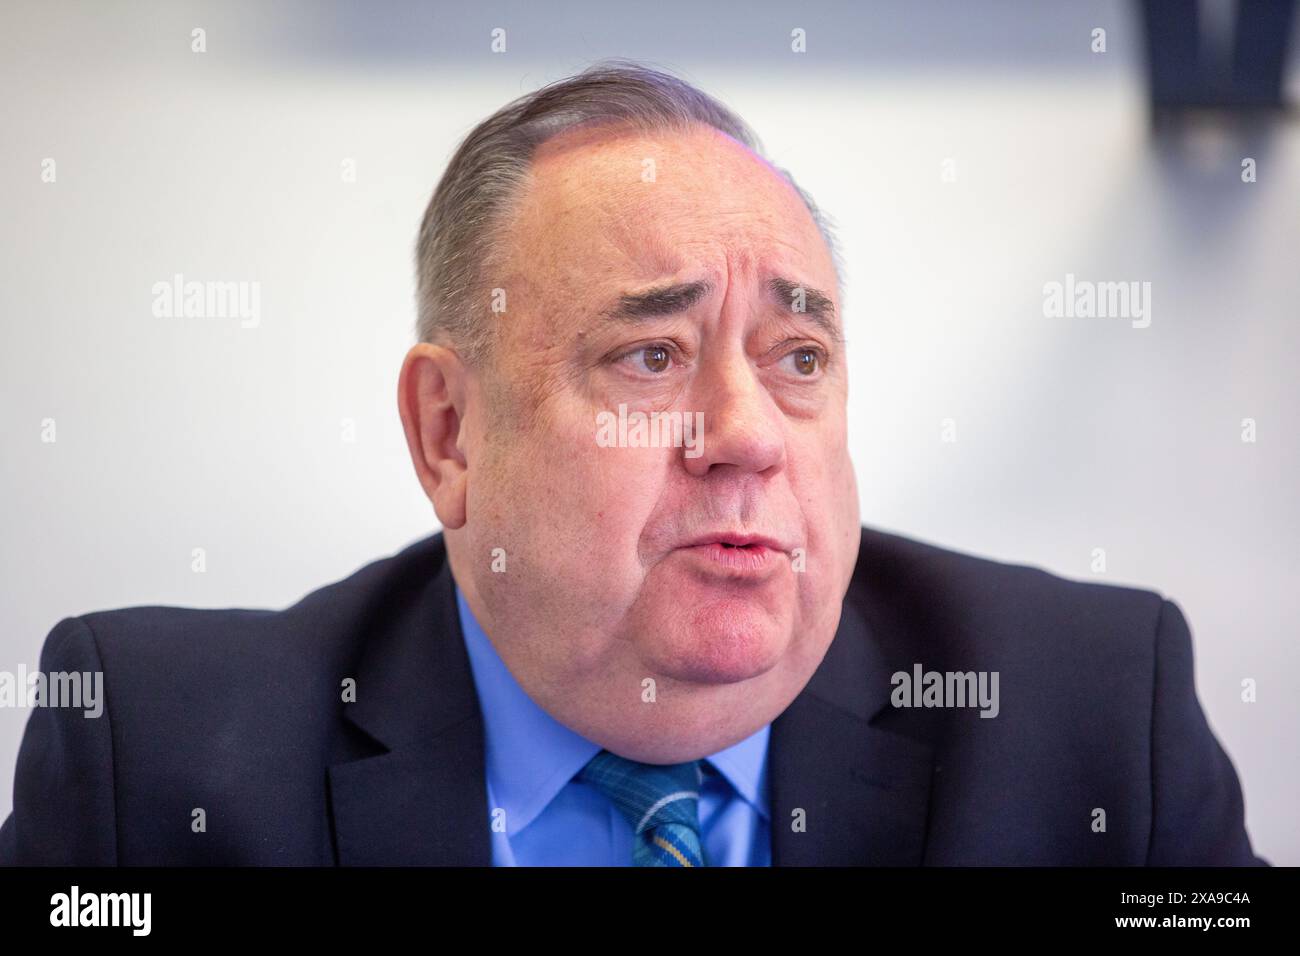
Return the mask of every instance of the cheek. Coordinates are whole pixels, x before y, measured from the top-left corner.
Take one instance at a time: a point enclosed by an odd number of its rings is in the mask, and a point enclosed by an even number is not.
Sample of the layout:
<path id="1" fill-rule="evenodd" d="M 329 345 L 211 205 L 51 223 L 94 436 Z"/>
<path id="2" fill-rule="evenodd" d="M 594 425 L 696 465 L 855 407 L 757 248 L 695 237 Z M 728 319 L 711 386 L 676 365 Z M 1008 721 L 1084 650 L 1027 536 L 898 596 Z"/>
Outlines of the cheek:
<path id="1" fill-rule="evenodd" d="M 806 570 L 799 578 L 800 602 L 807 608 L 818 607 L 842 595 L 856 562 L 860 531 L 860 515 L 855 474 L 842 439 L 826 437 L 791 448 L 791 481 L 807 532 Z"/>
<path id="2" fill-rule="evenodd" d="M 500 485 L 492 490 L 498 511 L 522 533 L 533 535 L 542 547 L 547 540 L 555 544 L 554 562 L 591 568 L 596 575 L 619 576 L 630 573 L 637 561 L 638 541 L 663 492 L 667 466 L 662 449 L 601 447 L 597 444 L 595 414 L 574 412 L 564 428 L 545 422 L 509 450 L 503 450 L 491 481 Z"/>
<path id="3" fill-rule="evenodd" d="M 845 515 L 843 454 L 838 445 L 830 441 L 820 429 L 789 444 L 787 457 L 791 486 L 810 536 L 810 546 L 825 546 L 827 536 L 833 533 Z"/>
<path id="4" fill-rule="evenodd" d="M 557 466 L 569 514 L 560 520 L 572 523 L 577 533 L 585 535 L 587 556 L 599 574 L 614 576 L 626 574 L 640 578 L 643 572 L 639 556 L 639 543 L 662 490 L 651 462 L 639 462 L 640 455 L 634 450 L 614 448 L 585 448 L 558 462 Z"/>

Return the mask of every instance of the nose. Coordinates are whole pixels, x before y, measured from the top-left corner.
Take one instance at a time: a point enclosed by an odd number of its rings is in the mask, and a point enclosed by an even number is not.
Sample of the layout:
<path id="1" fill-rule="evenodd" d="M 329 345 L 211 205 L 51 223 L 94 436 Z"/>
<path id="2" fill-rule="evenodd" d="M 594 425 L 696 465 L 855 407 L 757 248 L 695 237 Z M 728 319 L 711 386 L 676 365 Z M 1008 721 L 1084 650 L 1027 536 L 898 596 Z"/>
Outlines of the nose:
<path id="1" fill-rule="evenodd" d="M 730 466 L 745 472 L 760 474 L 783 466 L 785 454 L 782 414 L 740 346 L 724 355 L 715 355 L 703 365 L 694 384 L 692 405 L 703 414 L 703 440 L 699 455 L 684 457 L 686 469 L 693 476 L 704 477 L 714 469 Z"/>

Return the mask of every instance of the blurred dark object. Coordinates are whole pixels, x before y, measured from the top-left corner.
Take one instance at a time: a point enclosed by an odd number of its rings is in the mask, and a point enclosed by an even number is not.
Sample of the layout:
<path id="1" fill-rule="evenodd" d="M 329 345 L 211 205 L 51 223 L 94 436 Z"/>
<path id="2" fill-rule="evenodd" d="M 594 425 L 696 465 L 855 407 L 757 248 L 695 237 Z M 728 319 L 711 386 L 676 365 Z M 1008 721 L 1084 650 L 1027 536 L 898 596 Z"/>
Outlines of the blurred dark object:
<path id="1" fill-rule="evenodd" d="M 1296 0 L 1244 0 L 1213 7 L 1191 0 L 1140 0 L 1145 31 L 1152 117 L 1154 125 L 1182 119 L 1186 113 L 1207 110 L 1256 113 L 1282 111 L 1288 108 L 1283 96 L 1283 77 Z M 1222 11 L 1224 16 L 1205 16 Z"/>

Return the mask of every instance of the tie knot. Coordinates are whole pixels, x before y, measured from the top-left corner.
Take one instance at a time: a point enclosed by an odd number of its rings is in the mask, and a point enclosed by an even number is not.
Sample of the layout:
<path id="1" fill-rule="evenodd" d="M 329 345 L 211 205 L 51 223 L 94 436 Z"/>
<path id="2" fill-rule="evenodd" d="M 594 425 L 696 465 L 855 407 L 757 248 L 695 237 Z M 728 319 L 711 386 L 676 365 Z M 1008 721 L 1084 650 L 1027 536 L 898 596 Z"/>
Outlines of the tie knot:
<path id="1" fill-rule="evenodd" d="M 602 749 L 578 774 L 578 779 L 593 785 L 610 799 L 638 834 L 666 822 L 687 823 L 698 828 L 698 799 L 703 774 L 699 760 L 671 765 L 658 765 L 635 762 Z"/>
<path id="2" fill-rule="evenodd" d="M 703 777 L 702 760 L 670 765 L 658 765 L 635 762 L 602 749 L 577 775 L 576 779 L 592 785 L 608 798 L 633 828 L 638 849 L 634 856 L 645 865 L 702 865 L 699 838 L 699 792 Z M 657 854 L 666 862 L 655 862 L 652 852 L 658 847 Z"/>

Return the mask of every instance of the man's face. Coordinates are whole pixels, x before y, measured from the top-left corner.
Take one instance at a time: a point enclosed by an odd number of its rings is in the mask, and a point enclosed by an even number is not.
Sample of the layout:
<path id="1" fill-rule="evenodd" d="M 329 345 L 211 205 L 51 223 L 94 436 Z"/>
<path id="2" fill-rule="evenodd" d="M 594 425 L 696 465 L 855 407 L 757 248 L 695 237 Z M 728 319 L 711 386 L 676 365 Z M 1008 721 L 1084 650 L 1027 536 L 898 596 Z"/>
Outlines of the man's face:
<path id="1" fill-rule="evenodd" d="M 815 671 L 833 638 L 856 557 L 860 532 L 856 484 L 846 445 L 846 370 L 834 261 L 810 214 L 788 182 L 739 143 L 711 129 L 653 135 L 606 129 L 569 131 L 541 147 L 502 248 L 503 262 L 486 283 L 505 292 L 496 349 L 488 366 L 468 372 L 466 408 L 459 437 L 466 461 L 465 524 L 446 533 L 454 572 L 473 610 L 521 686 L 553 717 L 602 746 L 629 758 L 662 764 L 705 756 L 745 738 L 785 709 Z M 678 413 L 682 445 L 664 447 L 661 418 L 637 440 L 637 413 Z M 620 407 L 630 427 L 621 448 Z"/>

